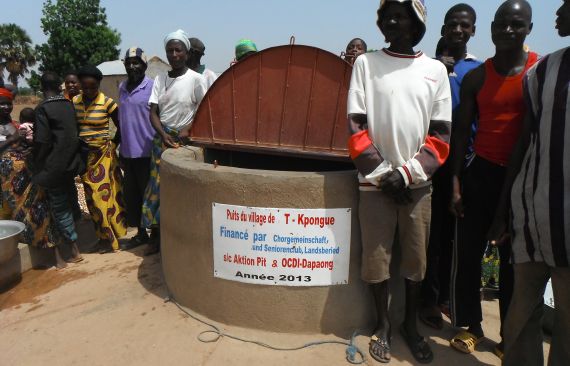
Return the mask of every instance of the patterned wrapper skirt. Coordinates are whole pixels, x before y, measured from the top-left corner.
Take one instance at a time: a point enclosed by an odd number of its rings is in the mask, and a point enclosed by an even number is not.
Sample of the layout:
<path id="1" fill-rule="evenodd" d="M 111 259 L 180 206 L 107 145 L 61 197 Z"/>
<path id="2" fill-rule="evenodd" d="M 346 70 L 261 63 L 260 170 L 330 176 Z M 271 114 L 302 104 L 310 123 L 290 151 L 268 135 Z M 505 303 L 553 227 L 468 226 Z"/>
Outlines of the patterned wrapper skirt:
<path id="1" fill-rule="evenodd" d="M 160 193 L 159 192 L 160 179 L 159 168 L 162 154 L 167 148 L 162 142 L 162 137 L 158 134 L 156 134 L 153 140 L 152 152 L 151 153 L 150 177 L 144 194 L 141 221 L 141 226 L 147 228 L 158 228 L 160 221 L 160 214 L 159 207 L 160 203 L 159 198 Z M 163 126 L 166 132 L 177 139 L 178 132 Z"/>
<path id="2" fill-rule="evenodd" d="M 47 195 L 43 189 L 31 181 L 32 175 L 26 166 L 25 159 L 29 152 L 10 150 L 0 156 L 0 178 L 2 191 L 0 196 L 1 214 L 1 219 L 9 219 L 25 223 L 25 228 L 21 235 L 22 242 L 40 248 L 47 248 L 52 247 L 61 242 L 62 238 L 51 215 Z"/>
<path id="3" fill-rule="evenodd" d="M 108 140 L 96 141 L 88 140 L 87 169 L 82 177 L 85 193 L 85 197 L 88 208 L 95 226 L 96 234 L 99 240 L 108 241 L 116 251 L 119 247 L 118 239 L 126 235 L 127 229 L 126 218 L 122 193 L 122 177 L 115 148 L 115 144 Z"/>

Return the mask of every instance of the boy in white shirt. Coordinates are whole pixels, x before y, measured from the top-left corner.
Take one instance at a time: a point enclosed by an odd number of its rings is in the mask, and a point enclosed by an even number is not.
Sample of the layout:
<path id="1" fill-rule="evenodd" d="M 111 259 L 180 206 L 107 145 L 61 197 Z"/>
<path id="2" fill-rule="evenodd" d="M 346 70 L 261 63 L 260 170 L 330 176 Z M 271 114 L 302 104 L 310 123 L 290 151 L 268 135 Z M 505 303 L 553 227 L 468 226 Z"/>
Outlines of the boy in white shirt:
<path id="1" fill-rule="evenodd" d="M 389 362 L 391 326 L 388 317 L 388 284 L 392 246 L 397 233 L 402 255 L 400 271 L 406 282 L 406 304 L 405 319 L 400 330 L 415 359 L 421 363 L 430 363 L 434 356 L 425 339 L 418 333 L 416 321 L 421 283 L 426 269 L 426 253 L 431 215 L 431 177 L 448 156 L 451 113 L 451 93 L 446 69 L 441 63 L 413 50 L 425 33 L 426 10 L 422 0 L 381 0 L 377 24 L 390 46 L 377 52 L 362 55 L 355 61 L 348 98 L 348 117 L 352 136 L 349 142 L 350 155 L 359 171 L 360 193 L 359 213 L 363 246 L 362 279 L 371 284 L 375 299 L 378 321 L 369 349 L 371 356 L 380 362 Z"/>

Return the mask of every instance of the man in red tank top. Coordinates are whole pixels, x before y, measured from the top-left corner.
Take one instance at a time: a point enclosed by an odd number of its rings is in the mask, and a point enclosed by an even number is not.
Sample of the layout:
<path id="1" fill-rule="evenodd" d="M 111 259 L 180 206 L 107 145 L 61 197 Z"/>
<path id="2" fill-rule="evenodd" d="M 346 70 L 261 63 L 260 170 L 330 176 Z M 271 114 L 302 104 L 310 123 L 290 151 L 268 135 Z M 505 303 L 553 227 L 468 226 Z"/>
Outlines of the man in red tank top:
<path id="1" fill-rule="evenodd" d="M 484 335 L 481 325 L 482 317 L 480 298 L 481 274 L 481 262 L 487 244 L 486 235 L 491 225 L 504 181 L 507 163 L 521 129 L 525 110 L 523 97 L 522 80 L 526 70 L 537 61 L 537 54 L 524 51 L 524 42 L 532 27 L 532 9 L 526 0 L 508 0 L 498 8 L 491 26 L 492 39 L 496 49 L 495 56 L 465 76 L 461 90 L 461 103 L 451 147 L 452 195 L 451 209 L 458 219 L 451 284 L 451 312 L 453 326 L 468 327 L 451 340 L 451 345 L 460 352 L 471 353 Z M 505 319 L 513 288 L 513 271 L 509 263 L 510 245 L 500 246 L 500 320 Z M 464 170 L 464 158 L 471 132 L 471 122 L 478 117 L 478 126 L 474 146 L 476 156 L 470 165 Z M 497 356 L 502 357 L 503 341 L 494 349 Z"/>

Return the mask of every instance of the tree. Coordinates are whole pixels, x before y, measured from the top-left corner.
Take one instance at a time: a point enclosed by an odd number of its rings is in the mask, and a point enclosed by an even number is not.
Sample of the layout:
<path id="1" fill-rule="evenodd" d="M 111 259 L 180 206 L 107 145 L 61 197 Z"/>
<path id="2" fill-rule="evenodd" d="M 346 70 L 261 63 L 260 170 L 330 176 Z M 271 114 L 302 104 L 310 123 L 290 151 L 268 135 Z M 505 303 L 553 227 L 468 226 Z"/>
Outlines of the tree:
<path id="1" fill-rule="evenodd" d="M 18 78 L 23 76 L 29 71 L 28 67 L 33 66 L 36 62 L 36 55 L 31 43 L 31 39 L 24 29 L 15 24 L 0 24 L 0 79 L 3 79 L 5 69 L 8 73 L 8 79 L 14 86 L 18 86 Z"/>
<path id="2" fill-rule="evenodd" d="M 30 74 L 30 77 L 26 80 L 30 88 L 31 89 L 32 89 L 34 93 L 38 93 L 40 90 L 41 85 L 40 84 L 40 76 L 36 71 L 32 70 Z"/>
<path id="3" fill-rule="evenodd" d="M 120 35 L 115 29 L 111 29 L 107 24 L 107 18 L 104 8 L 100 7 L 100 0 L 57 0 L 54 4 L 53 0 L 45 0 L 43 7 L 43 16 L 41 20 L 42 29 L 48 38 L 48 42 L 37 47 L 38 55 L 41 62 L 40 70 L 45 71 L 49 70 L 58 73 L 63 76 L 66 72 L 77 69 L 88 64 L 97 65 L 102 62 L 117 59 L 120 51 L 117 47 L 120 43 Z"/>

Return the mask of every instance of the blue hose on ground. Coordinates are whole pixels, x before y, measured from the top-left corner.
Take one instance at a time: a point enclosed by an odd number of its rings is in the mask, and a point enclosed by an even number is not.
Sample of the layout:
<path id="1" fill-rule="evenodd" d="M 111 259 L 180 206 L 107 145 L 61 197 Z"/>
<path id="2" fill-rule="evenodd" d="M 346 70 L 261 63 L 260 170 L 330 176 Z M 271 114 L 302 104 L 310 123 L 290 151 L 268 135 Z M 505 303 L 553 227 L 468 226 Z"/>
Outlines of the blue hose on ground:
<path id="1" fill-rule="evenodd" d="M 366 357 L 363 351 L 353 343 L 358 333 L 358 329 L 353 333 L 349 341 L 326 340 L 310 342 L 297 347 L 276 347 L 260 341 L 244 339 L 224 332 L 216 326 L 201 319 L 186 309 L 175 300 L 166 282 L 163 269 L 163 259 L 161 254 L 160 265 L 162 278 L 168 294 L 164 302 L 171 302 L 181 311 L 193 319 L 211 328 L 198 334 L 197 338 L 200 342 L 207 343 L 217 342 L 221 337 L 225 337 L 246 343 L 249 343 L 273 350 L 280 351 L 294 351 L 304 349 L 315 346 L 330 344 L 335 344 L 347 346 L 345 352 L 347 361 L 351 364 L 358 365 L 366 362 Z M 211 333 L 215 336 L 211 339 L 204 339 L 202 335 Z M 357 361 L 357 353 L 360 359 Z"/>
<path id="2" fill-rule="evenodd" d="M 294 347 L 279 347 L 270 345 L 260 341 L 246 339 L 235 336 L 228 333 L 224 333 L 220 328 L 199 318 L 183 307 L 171 297 L 165 298 L 165 302 L 172 302 L 181 311 L 193 319 L 211 328 L 212 329 L 201 332 L 196 338 L 201 342 L 208 343 L 217 342 L 220 338 L 225 337 L 239 341 L 254 344 L 269 349 L 279 351 L 294 351 L 316 346 L 330 344 L 335 344 L 347 346 L 345 351 L 346 355 L 346 360 L 351 364 L 363 364 L 366 360 L 365 355 L 362 350 L 355 345 L 354 341 L 358 331 L 354 332 L 349 341 L 326 340 L 310 342 L 300 346 Z M 207 334 L 214 334 L 213 338 L 209 339 L 202 337 Z"/>

